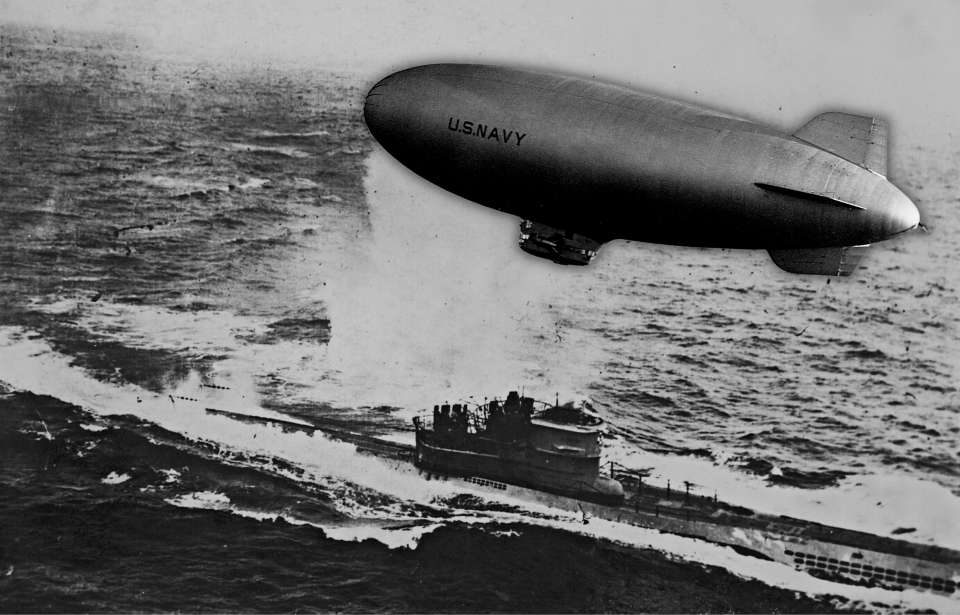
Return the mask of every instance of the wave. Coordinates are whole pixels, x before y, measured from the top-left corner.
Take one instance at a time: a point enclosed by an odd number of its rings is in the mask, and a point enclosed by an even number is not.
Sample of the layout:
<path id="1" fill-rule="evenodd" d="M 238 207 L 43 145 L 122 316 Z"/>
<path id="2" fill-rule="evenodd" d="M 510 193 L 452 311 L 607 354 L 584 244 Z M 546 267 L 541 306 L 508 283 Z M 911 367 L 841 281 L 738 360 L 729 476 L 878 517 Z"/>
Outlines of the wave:
<path id="1" fill-rule="evenodd" d="M 16 352 L 18 370 L 5 361 L 0 378 L 16 387 L 42 391 L 83 406 L 96 415 L 114 420 L 130 414 L 195 441 L 211 441 L 212 459 L 267 471 L 306 484 L 315 485 L 333 496 L 332 505 L 348 517 L 368 520 L 358 524 L 320 523 L 331 536 L 345 540 L 373 539 L 398 546 L 408 545 L 451 519 L 422 524 L 422 517 L 404 518 L 405 501 L 435 506 L 439 502 L 452 503 L 457 491 L 442 483 L 398 474 L 380 460 L 357 454 L 352 447 L 320 436 L 252 426 L 207 414 L 190 404 L 173 403 L 140 389 L 94 381 L 36 340 L 27 340 L 6 329 L 0 347 L 7 357 Z M 539 525 L 622 543 L 658 549 L 686 560 L 721 566 L 774 585 L 818 593 L 835 593 L 864 596 L 873 599 L 903 595 L 838 586 L 818 580 L 784 566 L 754 565 L 754 560 L 698 541 L 592 519 L 586 527 L 578 516 L 531 506 L 505 498 L 504 502 L 522 508 L 521 513 L 491 510 L 456 513 L 456 521 L 466 523 L 510 522 Z M 221 490 L 203 489 L 187 491 L 170 499 L 173 505 L 222 509 L 227 506 L 232 514 L 277 518 L 275 509 L 240 504 Z M 56 378 L 35 378 L 37 363 L 44 365 L 46 375 L 58 374 Z M 166 484 L 169 474 L 156 472 L 156 485 Z M 272 461 L 278 459 L 299 471 L 292 471 Z M 403 527 L 394 527 L 397 520 L 404 521 Z M 181 477 L 177 484 L 189 489 Z M 528 512 L 548 515 L 531 517 Z M 918 532 L 923 532 L 923 524 L 917 524 Z M 298 519 L 283 513 L 284 519 Z M 128 469 L 123 474 L 136 475 Z"/>
<path id="2" fill-rule="evenodd" d="M 874 350 L 861 349 L 857 350 L 844 351 L 844 355 L 849 358 L 869 360 L 883 360 L 887 358 L 887 354 L 878 349 Z"/>

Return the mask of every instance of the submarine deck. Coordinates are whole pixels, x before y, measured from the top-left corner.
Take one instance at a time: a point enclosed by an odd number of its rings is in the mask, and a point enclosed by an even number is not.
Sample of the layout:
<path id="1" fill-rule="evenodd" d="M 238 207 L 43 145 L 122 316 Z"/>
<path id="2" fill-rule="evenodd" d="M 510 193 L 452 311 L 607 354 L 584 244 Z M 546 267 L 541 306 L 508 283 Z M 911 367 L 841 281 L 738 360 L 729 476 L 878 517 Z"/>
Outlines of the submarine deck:
<path id="1" fill-rule="evenodd" d="M 613 475 L 623 485 L 626 499 L 620 506 L 590 504 L 585 508 L 596 516 L 709 540 L 736 547 L 735 541 L 710 539 L 702 529 L 708 526 L 752 532 L 765 536 L 775 536 L 796 549 L 784 549 L 779 557 L 813 573 L 829 576 L 838 572 L 867 583 L 876 582 L 904 586 L 908 585 L 948 593 L 955 592 L 960 571 L 960 552 L 942 547 L 911 542 L 784 516 L 761 513 L 712 497 L 644 483 L 637 473 L 628 471 Z M 285 429 L 313 432 L 318 431 L 329 437 L 353 444 L 359 451 L 413 465 L 415 446 L 333 428 L 305 425 L 301 423 L 207 408 L 207 412 L 249 422 L 278 424 Z M 872 564 L 840 561 L 803 545 L 825 544 L 931 564 L 937 568 L 924 575 L 906 572 L 903 559 L 897 563 L 901 570 Z M 769 554 L 746 548 L 750 554 L 773 560 Z M 863 558 L 862 554 L 852 551 L 851 558 Z"/>

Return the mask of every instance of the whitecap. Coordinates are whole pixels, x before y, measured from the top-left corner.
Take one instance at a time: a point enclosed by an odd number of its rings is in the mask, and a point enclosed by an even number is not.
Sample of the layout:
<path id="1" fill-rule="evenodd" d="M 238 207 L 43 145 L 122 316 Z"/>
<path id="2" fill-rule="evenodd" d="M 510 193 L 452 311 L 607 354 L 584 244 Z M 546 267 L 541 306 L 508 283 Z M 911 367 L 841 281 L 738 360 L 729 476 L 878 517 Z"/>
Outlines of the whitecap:
<path id="1" fill-rule="evenodd" d="M 348 525 L 335 527 L 323 527 L 324 534 L 329 538 L 340 541 L 349 541 L 362 542 L 369 539 L 377 541 L 392 549 L 402 548 L 413 549 L 418 545 L 420 540 L 423 536 L 432 532 L 443 525 L 442 523 L 434 523 L 422 525 L 398 527 L 383 526 L 379 524 L 365 524 Z"/>
<path id="2" fill-rule="evenodd" d="M 229 497 L 221 493 L 209 491 L 195 492 L 188 494 L 166 499 L 164 501 L 175 506 L 186 508 L 218 510 L 230 510 L 230 501 Z"/>

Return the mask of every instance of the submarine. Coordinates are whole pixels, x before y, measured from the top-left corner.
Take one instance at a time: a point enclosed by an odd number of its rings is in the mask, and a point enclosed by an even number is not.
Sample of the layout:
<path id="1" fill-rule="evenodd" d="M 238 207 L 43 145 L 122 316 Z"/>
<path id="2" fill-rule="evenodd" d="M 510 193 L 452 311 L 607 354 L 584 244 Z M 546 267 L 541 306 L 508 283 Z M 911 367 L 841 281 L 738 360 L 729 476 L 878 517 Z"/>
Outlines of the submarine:
<path id="1" fill-rule="evenodd" d="M 301 422 L 206 408 L 206 412 L 248 423 L 278 426 L 285 431 L 314 432 L 354 445 L 359 453 L 378 458 L 394 471 L 433 481 L 443 481 L 467 493 L 483 493 L 543 506 L 584 516 L 650 529 L 730 547 L 738 553 L 796 569 L 828 581 L 898 590 L 911 589 L 953 596 L 960 583 L 960 551 L 778 515 L 766 514 L 719 499 L 718 494 L 701 494 L 688 482 L 682 489 L 650 483 L 645 473 L 602 460 L 603 419 L 591 411 L 568 404 L 539 402 L 513 391 L 502 401 L 497 399 L 481 404 L 441 404 L 413 419 L 414 445 L 342 429 L 315 426 Z"/>
<path id="2" fill-rule="evenodd" d="M 464 404 L 435 405 L 431 429 L 418 416 L 414 421 L 416 432 L 415 463 L 425 469 L 504 481 L 599 504 L 618 505 L 624 501 L 624 490 L 618 481 L 600 474 L 602 419 L 571 404 L 550 406 L 511 391 L 503 403 L 496 400 L 471 408 Z"/>
<path id="3" fill-rule="evenodd" d="M 521 218 L 520 246 L 525 252 L 566 265 L 588 265 L 603 244 L 616 239 L 685 246 L 767 250 L 776 265 L 790 273 L 851 276 L 869 245 L 895 237 L 919 226 L 920 214 L 911 200 L 887 179 L 887 124 L 883 119 L 836 112 L 822 113 L 791 134 L 712 110 L 626 88 L 581 78 L 499 66 L 463 64 L 433 64 L 406 69 L 385 77 L 368 91 L 363 114 L 369 131 L 390 155 L 422 178 L 464 199 Z"/>

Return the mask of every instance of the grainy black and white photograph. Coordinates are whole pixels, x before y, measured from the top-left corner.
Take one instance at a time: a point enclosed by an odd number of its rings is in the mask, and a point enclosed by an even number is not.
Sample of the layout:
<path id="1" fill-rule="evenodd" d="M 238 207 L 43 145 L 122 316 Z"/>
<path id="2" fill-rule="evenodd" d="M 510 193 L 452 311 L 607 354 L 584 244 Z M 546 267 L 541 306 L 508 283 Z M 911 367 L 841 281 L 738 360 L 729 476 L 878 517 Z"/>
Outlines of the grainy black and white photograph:
<path id="1" fill-rule="evenodd" d="M 0 612 L 834 613 L 960 612 L 960 173 L 960 3 L 930 2 L 504 2 L 0 0 Z"/>

